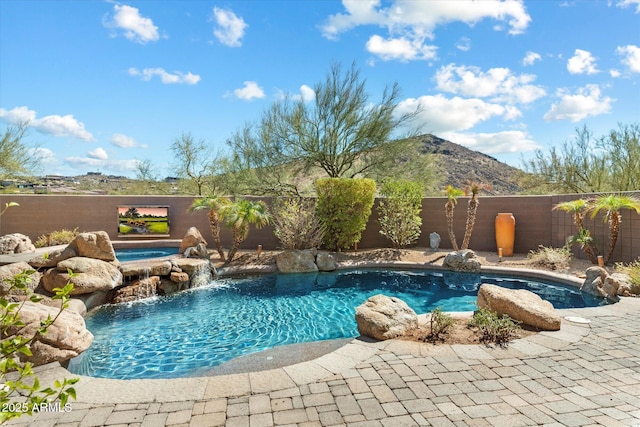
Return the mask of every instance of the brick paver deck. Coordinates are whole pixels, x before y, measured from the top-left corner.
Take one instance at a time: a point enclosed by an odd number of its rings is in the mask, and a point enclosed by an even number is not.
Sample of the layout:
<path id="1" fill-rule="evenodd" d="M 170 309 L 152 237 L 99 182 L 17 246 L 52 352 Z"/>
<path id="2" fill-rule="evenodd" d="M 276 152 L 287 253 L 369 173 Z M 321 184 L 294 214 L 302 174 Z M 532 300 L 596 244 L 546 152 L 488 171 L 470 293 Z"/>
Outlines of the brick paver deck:
<path id="1" fill-rule="evenodd" d="M 311 361 L 268 371 L 212 377 L 168 380 L 109 380 L 83 377 L 77 386 L 78 398 L 67 413 L 48 412 L 15 420 L 11 425 L 84 427 L 95 426 L 329 426 L 373 427 L 432 426 L 640 426 L 640 299 L 623 298 L 619 303 L 604 307 L 574 310 L 559 310 L 561 315 L 585 318 L 592 322 L 584 324 L 563 320 L 561 331 L 542 333 L 512 342 L 507 348 L 490 348 L 480 345 L 433 345 L 400 341 L 370 342 L 355 340 L 334 352 Z M 39 373 L 43 380 L 71 375 L 61 367 L 48 367 Z"/>

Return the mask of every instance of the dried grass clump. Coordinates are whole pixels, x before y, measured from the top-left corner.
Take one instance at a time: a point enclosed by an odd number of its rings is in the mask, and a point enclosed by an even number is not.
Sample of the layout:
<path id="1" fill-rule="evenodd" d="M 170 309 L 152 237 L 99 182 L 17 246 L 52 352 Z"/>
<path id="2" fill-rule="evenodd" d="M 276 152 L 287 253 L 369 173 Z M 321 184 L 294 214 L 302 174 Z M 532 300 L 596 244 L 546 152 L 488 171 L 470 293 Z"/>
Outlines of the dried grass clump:
<path id="1" fill-rule="evenodd" d="M 570 269 L 570 263 L 573 255 L 568 247 L 556 248 L 546 247 L 541 245 L 536 251 L 529 251 L 528 258 L 533 265 L 555 271 Z"/>

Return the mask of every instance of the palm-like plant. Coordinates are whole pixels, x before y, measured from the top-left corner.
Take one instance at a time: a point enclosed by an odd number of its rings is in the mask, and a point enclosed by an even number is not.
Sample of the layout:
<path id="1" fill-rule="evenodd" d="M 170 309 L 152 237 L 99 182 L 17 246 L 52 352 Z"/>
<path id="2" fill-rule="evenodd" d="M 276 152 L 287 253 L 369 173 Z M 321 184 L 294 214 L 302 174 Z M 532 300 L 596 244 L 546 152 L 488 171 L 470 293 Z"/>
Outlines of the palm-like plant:
<path id="1" fill-rule="evenodd" d="M 195 199 L 189 209 L 190 212 L 193 212 L 203 210 L 208 210 L 209 225 L 213 236 L 213 240 L 221 260 L 224 261 L 226 260 L 220 237 L 220 223 L 224 217 L 225 208 L 229 206 L 231 202 L 228 198 L 216 195 L 208 197 Z"/>
<path id="2" fill-rule="evenodd" d="M 468 203 L 465 233 L 461 249 L 468 249 L 470 242 L 470 238 L 475 224 L 477 211 L 479 203 L 477 196 L 481 190 L 488 190 L 492 187 L 487 184 L 481 184 L 471 181 L 470 180 L 464 192 L 473 194 Z"/>
<path id="3" fill-rule="evenodd" d="M 256 202 L 239 198 L 236 202 L 224 208 L 225 223 L 227 227 L 231 228 L 233 236 L 233 244 L 228 253 L 227 259 L 227 263 L 232 261 L 240 245 L 246 238 L 249 232 L 250 225 L 254 225 L 259 228 L 270 223 L 270 217 L 265 203 L 261 201 Z"/>
<path id="4" fill-rule="evenodd" d="M 453 227 L 453 219 L 455 206 L 457 203 L 457 198 L 465 193 L 460 189 L 456 188 L 449 184 L 445 189 L 445 193 L 449 199 L 445 205 L 445 210 L 447 222 L 448 233 L 452 246 L 455 251 L 459 250 L 456 239 Z"/>
<path id="5" fill-rule="evenodd" d="M 588 211 L 593 219 L 597 214 L 602 213 L 604 217 L 604 221 L 609 223 L 609 247 L 604 262 L 607 265 L 610 261 L 616 244 L 620 229 L 622 218 L 620 210 L 625 209 L 634 210 L 640 215 L 640 200 L 634 197 L 614 194 L 606 194 L 598 197 L 589 201 Z"/>
<path id="6" fill-rule="evenodd" d="M 581 249 L 585 251 L 590 260 L 593 264 L 597 263 L 598 250 L 595 245 L 593 239 L 589 230 L 584 227 L 583 218 L 588 206 L 587 201 L 582 199 L 577 199 L 560 203 L 553 207 L 554 210 L 561 210 L 568 213 L 573 214 L 574 222 L 577 227 L 577 234 L 569 239 L 569 243 L 576 243 L 580 244 Z"/>

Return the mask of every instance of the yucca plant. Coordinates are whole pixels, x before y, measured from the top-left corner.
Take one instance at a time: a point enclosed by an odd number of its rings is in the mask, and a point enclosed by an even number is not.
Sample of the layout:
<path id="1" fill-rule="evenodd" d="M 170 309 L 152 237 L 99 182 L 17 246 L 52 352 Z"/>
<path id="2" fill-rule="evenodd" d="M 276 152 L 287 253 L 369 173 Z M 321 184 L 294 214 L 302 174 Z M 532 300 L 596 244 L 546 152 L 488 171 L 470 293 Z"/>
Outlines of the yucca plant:
<path id="1" fill-rule="evenodd" d="M 455 205 L 457 204 L 457 197 L 461 196 L 465 193 L 460 189 L 456 188 L 449 184 L 445 189 L 445 193 L 448 198 L 447 202 L 445 205 L 445 212 L 447 221 L 447 225 L 448 233 L 452 246 L 455 251 L 459 250 L 456 239 L 453 227 L 453 221 Z"/>
<path id="2" fill-rule="evenodd" d="M 487 184 L 481 184 L 476 182 L 470 181 L 465 190 L 466 195 L 470 192 L 472 196 L 469 200 L 468 204 L 465 233 L 461 249 L 468 249 L 472 232 L 475 224 L 478 205 L 479 205 L 478 195 L 481 190 L 488 190 L 492 187 Z"/>
<path id="3" fill-rule="evenodd" d="M 261 201 L 256 202 L 243 199 L 238 199 L 233 203 L 225 207 L 222 212 L 225 218 L 225 224 L 232 230 L 233 236 L 233 244 L 228 253 L 227 259 L 227 263 L 231 262 L 234 258 L 241 243 L 245 240 L 249 233 L 250 225 L 254 225 L 259 228 L 270 223 L 270 217 L 265 203 Z"/>
<path id="4" fill-rule="evenodd" d="M 640 200 L 632 196 L 627 196 L 615 194 L 606 194 L 588 201 L 588 210 L 593 218 L 602 212 L 604 221 L 609 223 L 609 247 L 604 261 L 605 265 L 609 263 L 613 254 L 619 233 L 622 216 L 620 212 L 622 209 L 634 210 L 640 215 Z"/>
<path id="5" fill-rule="evenodd" d="M 189 209 L 190 212 L 204 210 L 208 211 L 209 224 L 213 237 L 214 244 L 222 261 L 226 260 L 220 237 L 220 224 L 223 219 L 223 215 L 225 208 L 229 206 L 231 202 L 227 197 L 213 195 L 208 197 L 195 199 Z"/>

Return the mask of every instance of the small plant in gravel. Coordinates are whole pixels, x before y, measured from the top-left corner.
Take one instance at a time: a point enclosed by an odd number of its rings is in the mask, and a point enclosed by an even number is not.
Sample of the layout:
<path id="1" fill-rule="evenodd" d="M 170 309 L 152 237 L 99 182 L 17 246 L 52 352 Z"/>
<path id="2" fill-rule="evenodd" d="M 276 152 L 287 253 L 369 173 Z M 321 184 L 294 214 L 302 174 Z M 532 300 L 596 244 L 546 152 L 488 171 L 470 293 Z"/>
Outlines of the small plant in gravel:
<path id="1" fill-rule="evenodd" d="M 517 337 L 517 333 L 520 328 L 519 323 L 506 315 L 499 316 L 496 312 L 484 308 L 480 308 L 469 321 L 469 327 L 477 329 L 480 334 L 480 341 L 487 343 L 494 343 L 501 346 L 505 346 L 510 340 Z"/>
<path id="2" fill-rule="evenodd" d="M 630 292 L 636 295 L 640 295 L 640 257 L 638 259 L 628 264 L 620 263 L 616 263 L 616 270 L 629 276 L 631 287 Z"/>
<path id="3" fill-rule="evenodd" d="M 35 247 L 39 248 L 43 247 L 59 245 L 68 244 L 80 233 L 76 227 L 75 229 L 71 230 L 63 229 L 54 231 L 48 234 L 43 235 L 39 236 L 34 245 Z"/>
<path id="4" fill-rule="evenodd" d="M 541 245 L 537 250 L 529 252 L 528 257 L 532 264 L 541 267 L 556 271 L 557 270 L 565 270 L 569 268 L 572 257 L 572 253 L 568 247 L 557 248 L 547 247 Z"/>
<path id="5" fill-rule="evenodd" d="M 439 307 L 430 312 L 430 333 L 427 335 L 426 340 L 427 341 L 433 342 L 441 339 L 441 335 L 445 334 L 449 328 L 451 328 L 454 324 L 454 320 L 449 314 L 442 312 Z"/>

